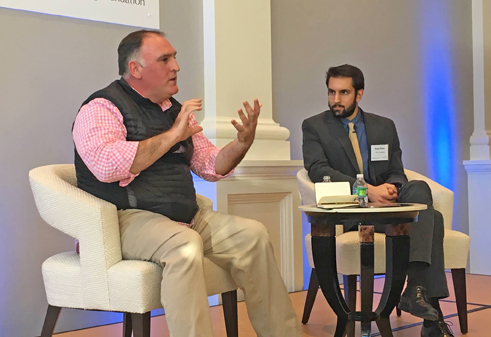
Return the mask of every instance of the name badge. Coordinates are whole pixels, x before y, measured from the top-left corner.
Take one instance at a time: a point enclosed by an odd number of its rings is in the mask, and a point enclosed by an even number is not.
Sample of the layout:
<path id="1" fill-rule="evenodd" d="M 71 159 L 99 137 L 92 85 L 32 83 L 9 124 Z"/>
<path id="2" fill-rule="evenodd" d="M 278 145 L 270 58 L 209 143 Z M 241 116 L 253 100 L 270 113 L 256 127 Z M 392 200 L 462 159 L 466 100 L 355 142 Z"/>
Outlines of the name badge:
<path id="1" fill-rule="evenodd" d="M 388 144 L 385 144 L 381 145 L 372 145 L 371 148 L 371 161 L 384 161 L 389 159 L 388 150 Z"/>

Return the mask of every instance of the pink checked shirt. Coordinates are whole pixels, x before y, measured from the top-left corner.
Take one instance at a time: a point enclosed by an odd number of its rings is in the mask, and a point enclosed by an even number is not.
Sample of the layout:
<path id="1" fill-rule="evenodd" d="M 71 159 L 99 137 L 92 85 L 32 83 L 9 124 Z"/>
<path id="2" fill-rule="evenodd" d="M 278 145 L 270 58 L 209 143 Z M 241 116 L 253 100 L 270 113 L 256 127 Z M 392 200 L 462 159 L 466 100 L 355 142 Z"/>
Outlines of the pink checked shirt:
<path id="1" fill-rule="evenodd" d="M 123 116 L 117 107 L 110 101 L 102 98 L 97 98 L 84 105 L 80 110 L 76 118 L 72 132 L 75 146 L 80 156 L 88 168 L 99 181 L 108 183 L 118 181 L 121 188 L 126 186 L 139 174 L 132 174 L 130 170 L 138 148 L 139 141 L 126 141 L 127 131 L 123 123 Z M 215 173 L 215 162 L 220 149 L 216 147 L 200 132 L 192 136 L 194 149 L 190 167 L 195 174 L 208 181 L 216 181 L 230 175 L 233 171 L 224 176 Z M 167 100 L 161 104 L 163 113 L 171 107 L 171 102 Z M 189 125 L 194 126 L 198 124 L 193 113 L 189 119 Z"/>

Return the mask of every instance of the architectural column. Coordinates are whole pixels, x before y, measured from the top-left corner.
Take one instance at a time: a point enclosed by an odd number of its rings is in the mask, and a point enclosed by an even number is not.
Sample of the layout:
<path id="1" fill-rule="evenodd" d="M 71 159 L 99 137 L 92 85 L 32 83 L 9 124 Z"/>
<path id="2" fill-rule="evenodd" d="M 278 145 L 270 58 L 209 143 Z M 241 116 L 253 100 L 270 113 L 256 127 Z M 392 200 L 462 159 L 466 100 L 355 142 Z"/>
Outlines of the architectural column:
<path id="1" fill-rule="evenodd" d="M 301 213 L 297 208 L 301 204 L 296 181 L 296 173 L 303 165 L 301 160 L 290 161 L 289 130 L 274 122 L 272 107 L 271 8 L 270 0 L 231 1 L 227 0 L 203 0 L 204 84 L 204 119 L 201 124 L 204 133 L 215 145 L 222 147 L 236 138 L 237 132 L 230 122 L 233 118 L 240 122 L 237 112 L 245 99 L 252 104 L 254 99 L 258 98 L 262 106 L 254 143 L 243 161 L 236 169 L 232 176 L 213 184 L 195 177 L 195 185 L 198 193 L 205 195 L 213 200 L 217 211 L 260 220 L 268 229 L 280 270 L 288 290 L 293 291 L 301 290 L 303 286 L 302 259 L 302 224 Z"/>
<path id="2" fill-rule="evenodd" d="M 472 24 L 473 46 L 473 81 L 474 103 L 474 131 L 470 139 L 470 160 L 486 160 L 490 159 L 489 139 L 489 135 L 486 130 L 485 115 L 485 78 L 484 49 L 483 5 L 482 0 L 472 0 Z"/>
<path id="3" fill-rule="evenodd" d="M 491 166 L 489 140 L 490 132 L 486 129 L 487 124 L 491 125 L 491 115 L 486 113 L 486 99 L 491 99 L 491 95 L 485 95 L 491 84 L 491 64 L 485 62 L 486 58 L 490 59 L 491 36 L 488 32 L 485 36 L 484 22 L 483 17 L 491 18 L 491 7 L 483 6 L 483 0 L 472 0 L 473 61 L 474 93 L 474 131 L 470 139 L 470 160 L 463 162 L 468 175 L 469 232 L 471 238 L 470 249 L 470 273 L 491 275 L 491 266 L 488 261 L 491 251 L 488 238 L 491 237 L 491 228 L 488 224 L 489 215 L 487 209 L 489 203 L 485 196 L 487 191 L 491 191 Z"/>
<path id="4" fill-rule="evenodd" d="M 256 139 L 245 160 L 290 160 L 290 145 L 286 140 L 289 136 L 289 131 L 272 120 L 272 79 L 271 56 L 271 16 L 269 0 L 231 1 L 223 0 L 204 0 L 204 41 L 205 85 L 204 108 L 205 117 L 202 123 L 205 135 L 219 146 L 225 145 L 236 137 L 236 131 L 231 123 L 231 119 L 238 119 L 237 109 L 243 107 L 242 102 L 247 99 L 251 105 L 255 97 L 263 104 L 256 134 Z"/>

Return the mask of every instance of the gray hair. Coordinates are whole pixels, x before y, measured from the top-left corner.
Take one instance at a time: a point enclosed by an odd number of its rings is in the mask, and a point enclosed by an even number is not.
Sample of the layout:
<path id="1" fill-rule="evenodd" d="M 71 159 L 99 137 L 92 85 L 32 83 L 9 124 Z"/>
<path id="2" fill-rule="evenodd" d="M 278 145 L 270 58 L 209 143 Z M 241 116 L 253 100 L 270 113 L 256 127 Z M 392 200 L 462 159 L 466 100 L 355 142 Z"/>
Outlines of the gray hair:
<path id="1" fill-rule="evenodd" d="M 159 35 L 160 36 L 165 37 L 165 34 L 163 32 L 156 30 L 140 30 L 131 33 L 124 38 L 120 43 L 118 47 L 118 57 L 119 75 L 127 78 L 128 72 L 128 62 L 133 61 L 139 62 L 142 66 L 146 66 L 140 56 L 140 49 L 142 45 L 144 38 L 151 34 Z"/>

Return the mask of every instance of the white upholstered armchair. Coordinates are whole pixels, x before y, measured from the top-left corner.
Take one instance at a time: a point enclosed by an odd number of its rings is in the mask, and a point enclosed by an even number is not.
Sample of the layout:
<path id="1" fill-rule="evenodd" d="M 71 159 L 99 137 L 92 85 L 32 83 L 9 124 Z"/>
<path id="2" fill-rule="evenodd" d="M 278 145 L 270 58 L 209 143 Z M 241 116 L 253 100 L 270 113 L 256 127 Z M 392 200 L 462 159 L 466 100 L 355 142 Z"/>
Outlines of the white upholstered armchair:
<path id="1" fill-rule="evenodd" d="M 150 310 L 161 308 L 160 295 L 162 268 L 158 265 L 151 262 L 124 260 L 122 258 L 117 209 L 114 205 L 98 198 L 76 187 L 76 179 L 74 165 L 70 164 L 39 166 L 28 173 L 36 205 L 41 216 L 48 224 L 80 241 L 80 255 L 73 251 L 61 253 L 48 258 L 42 265 L 42 271 L 48 303 L 48 309 L 41 337 L 52 336 L 55 325 L 62 307 L 90 310 L 115 311 L 124 313 L 123 336 L 130 337 L 133 330 L 134 337 L 150 337 Z M 237 317 L 237 287 L 229 272 L 205 258 L 205 276 L 208 295 L 222 293 L 226 326 L 228 336 L 238 336 Z"/>
<path id="2" fill-rule="evenodd" d="M 468 333 L 465 270 L 468 256 L 470 240 L 469 236 L 463 233 L 452 230 L 453 192 L 432 180 L 420 174 L 410 170 L 404 170 L 408 180 L 423 180 L 428 184 L 432 192 L 434 208 L 442 213 L 444 220 L 445 233 L 444 242 L 444 255 L 445 269 L 450 269 L 452 274 L 461 333 Z M 344 288 L 349 307 L 353 308 L 356 304 L 356 278 L 360 273 L 360 246 L 357 232 L 347 232 L 337 231 L 336 244 L 336 255 L 338 272 L 344 276 Z M 305 236 L 305 241 L 309 264 L 312 270 L 302 322 L 307 324 L 319 285 L 316 275 L 312 256 L 311 239 L 310 233 Z M 297 174 L 297 180 L 303 204 L 315 204 L 314 185 L 309 178 L 306 170 L 302 169 Z M 385 274 L 385 234 L 375 233 L 374 264 L 374 273 L 379 274 Z"/>

